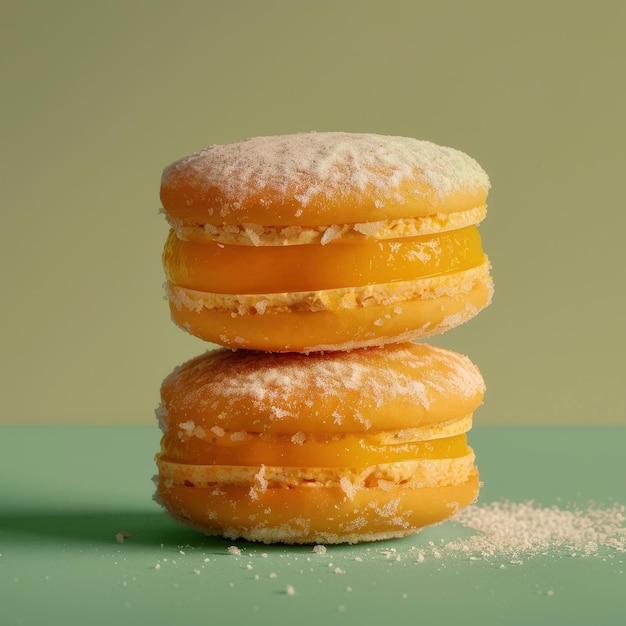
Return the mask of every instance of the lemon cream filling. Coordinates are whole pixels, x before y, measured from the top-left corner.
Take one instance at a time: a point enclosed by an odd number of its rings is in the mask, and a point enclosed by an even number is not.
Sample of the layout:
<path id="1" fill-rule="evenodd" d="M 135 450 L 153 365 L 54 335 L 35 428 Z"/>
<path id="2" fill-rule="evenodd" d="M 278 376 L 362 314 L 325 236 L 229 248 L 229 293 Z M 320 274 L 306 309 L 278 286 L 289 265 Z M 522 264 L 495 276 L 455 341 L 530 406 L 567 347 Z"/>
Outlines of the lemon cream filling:
<path id="1" fill-rule="evenodd" d="M 302 432 L 291 435 L 275 435 L 241 432 L 233 439 L 232 434 L 220 436 L 213 431 L 209 433 L 212 437 L 200 439 L 196 437 L 181 440 L 173 429 L 162 437 L 160 459 L 167 461 L 195 465 L 312 467 L 364 467 L 381 464 L 418 460 L 453 458 L 467 456 L 468 450 L 466 434 L 425 441 L 406 441 L 396 444 L 380 444 L 373 436 L 361 434 L 326 435 L 322 434 L 308 435 Z"/>
<path id="2" fill-rule="evenodd" d="M 164 435 L 157 461 L 162 479 L 167 483 L 205 488 L 217 485 L 232 485 L 249 486 L 252 492 L 275 488 L 306 486 L 315 487 L 338 485 L 345 491 L 376 487 L 389 488 L 400 485 L 410 488 L 435 487 L 465 483 L 474 470 L 475 454 L 468 445 L 465 433 L 429 440 L 408 441 L 411 430 L 381 433 L 331 435 L 321 434 L 266 435 L 255 433 L 226 433 L 215 427 L 207 436 L 184 436 L 174 429 Z M 471 415 L 458 422 L 463 426 L 471 425 Z M 401 439 L 400 444 L 384 444 L 380 442 Z"/>
<path id="3" fill-rule="evenodd" d="M 167 297 L 178 312 L 191 311 L 198 313 L 204 310 L 214 310 L 228 312 L 234 316 L 253 314 L 259 315 L 303 311 L 313 312 L 320 311 L 346 310 L 379 306 L 393 306 L 398 307 L 393 313 L 402 314 L 402 303 L 419 299 L 433 299 L 468 292 L 479 282 L 486 282 L 492 290 L 489 272 L 490 266 L 487 257 L 483 255 L 482 264 L 464 271 L 399 282 L 321 290 L 255 294 L 210 293 L 183 287 L 170 283 L 166 284 Z"/>
<path id="4" fill-rule="evenodd" d="M 397 282 L 447 274 L 476 267 L 485 261 L 478 230 L 474 225 L 462 229 L 431 235 L 396 239 L 352 242 L 338 241 L 327 245 L 317 244 L 294 246 L 236 246 L 219 243 L 203 243 L 183 241 L 171 230 L 163 252 L 163 263 L 168 281 L 177 286 L 208 293 L 235 294 L 256 294 L 311 291 Z"/>

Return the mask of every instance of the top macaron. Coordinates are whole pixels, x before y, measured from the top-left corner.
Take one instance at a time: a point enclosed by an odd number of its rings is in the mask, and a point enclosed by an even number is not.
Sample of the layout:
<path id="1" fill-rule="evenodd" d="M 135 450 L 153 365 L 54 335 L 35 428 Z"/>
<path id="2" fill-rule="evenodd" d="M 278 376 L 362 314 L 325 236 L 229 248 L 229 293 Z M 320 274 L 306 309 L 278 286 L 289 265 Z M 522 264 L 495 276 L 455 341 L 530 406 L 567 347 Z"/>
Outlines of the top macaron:
<path id="1" fill-rule="evenodd" d="M 161 198 L 165 212 L 175 227 L 206 226 L 211 234 L 225 226 L 299 227 L 303 228 L 366 224 L 390 220 L 444 216 L 484 208 L 490 184 L 487 174 L 473 158 L 458 150 L 413 138 L 340 132 L 312 132 L 302 134 L 256 137 L 225 145 L 214 145 L 176 161 L 164 169 L 161 185 Z M 282 237 L 285 244 L 294 236 L 294 230 L 288 230 Z M 259 229 L 253 228 L 249 237 L 253 244 L 261 241 L 253 236 Z M 321 239 L 326 231 L 316 228 Z"/>
<path id="2" fill-rule="evenodd" d="M 349 349 L 431 336 L 467 320 L 490 302 L 492 289 L 489 267 L 475 226 L 485 217 L 489 178 L 475 160 L 458 150 L 411 138 L 338 132 L 310 133 L 252 138 L 226 145 L 214 145 L 170 164 L 163 172 L 160 192 L 163 208 L 172 229 L 163 254 L 173 321 L 196 336 L 224 346 L 281 352 L 302 352 Z"/>

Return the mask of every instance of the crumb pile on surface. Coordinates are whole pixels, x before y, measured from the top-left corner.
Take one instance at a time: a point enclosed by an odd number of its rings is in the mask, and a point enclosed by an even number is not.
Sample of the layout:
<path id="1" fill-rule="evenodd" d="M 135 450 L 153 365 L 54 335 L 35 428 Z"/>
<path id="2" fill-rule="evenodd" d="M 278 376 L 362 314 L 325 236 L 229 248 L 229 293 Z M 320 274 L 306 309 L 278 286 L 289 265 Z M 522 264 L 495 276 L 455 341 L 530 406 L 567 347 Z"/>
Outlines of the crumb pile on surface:
<path id="1" fill-rule="evenodd" d="M 618 502 L 607 508 L 592 504 L 585 508 L 575 507 L 544 506 L 532 501 L 514 502 L 505 500 L 473 505 L 459 512 L 454 521 L 477 532 L 472 537 L 447 543 L 445 551 L 465 553 L 485 558 L 507 557 L 516 562 L 548 551 L 564 555 L 585 557 L 598 555 L 602 549 L 609 549 L 621 553 L 626 553 L 626 507 Z"/>

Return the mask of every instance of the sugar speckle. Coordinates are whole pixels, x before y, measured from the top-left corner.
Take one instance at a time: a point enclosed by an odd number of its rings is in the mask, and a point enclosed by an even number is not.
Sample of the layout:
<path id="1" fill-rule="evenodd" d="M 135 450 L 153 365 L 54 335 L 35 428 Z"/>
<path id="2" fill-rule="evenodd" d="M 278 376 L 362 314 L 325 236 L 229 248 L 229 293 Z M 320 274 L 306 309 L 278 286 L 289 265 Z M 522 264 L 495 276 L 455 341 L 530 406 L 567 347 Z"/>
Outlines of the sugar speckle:
<path id="1" fill-rule="evenodd" d="M 349 478 L 344 476 L 345 477 L 341 477 L 339 482 L 341 488 L 345 493 L 349 500 L 355 499 L 354 498 L 358 488 L 359 487 L 355 486 Z"/>
<path id="2" fill-rule="evenodd" d="M 259 471 L 255 474 L 254 478 L 255 482 L 253 487 L 251 487 L 249 492 L 250 498 L 254 500 L 258 499 L 259 495 L 265 492 L 268 486 L 268 482 L 265 477 L 265 473 L 266 469 L 265 465 L 261 465 Z"/>
<path id="3" fill-rule="evenodd" d="M 304 444 L 306 440 L 306 436 L 304 432 L 300 431 L 298 431 L 298 432 L 293 435 L 292 435 L 291 439 L 292 443 L 299 445 L 300 445 Z"/>

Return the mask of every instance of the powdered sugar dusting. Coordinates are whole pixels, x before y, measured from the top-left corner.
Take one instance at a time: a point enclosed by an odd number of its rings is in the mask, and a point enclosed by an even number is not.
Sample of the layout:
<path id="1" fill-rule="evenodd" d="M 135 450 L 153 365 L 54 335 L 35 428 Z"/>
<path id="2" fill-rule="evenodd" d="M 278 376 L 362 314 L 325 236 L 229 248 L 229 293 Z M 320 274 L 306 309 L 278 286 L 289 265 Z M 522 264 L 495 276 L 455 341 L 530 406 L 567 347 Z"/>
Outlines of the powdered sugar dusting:
<path id="1" fill-rule="evenodd" d="M 287 418 L 297 419 L 310 413 L 306 399 L 316 398 L 325 402 L 327 415 L 321 416 L 334 431 L 349 428 L 359 416 L 366 415 L 371 420 L 372 411 L 383 407 L 388 403 L 401 401 L 407 412 L 407 420 L 415 419 L 408 413 L 415 411 L 427 411 L 436 398 L 473 398 L 485 391 L 481 374 L 466 356 L 424 344 L 391 344 L 378 349 L 318 354 L 315 358 L 300 354 L 273 355 L 256 352 L 235 352 L 224 349 L 209 352 L 176 369 L 164 382 L 171 406 L 178 412 L 205 407 L 207 418 L 214 414 L 217 401 L 221 405 L 225 418 L 241 411 L 242 402 L 249 403 L 267 428 L 269 422 L 278 422 Z M 347 390 L 357 392 L 347 407 L 344 401 Z M 180 427 L 192 432 L 195 424 L 183 423 Z M 224 421 L 218 426 L 228 429 Z M 369 421 L 364 426 L 367 430 L 371 425 Z"/>
<path id="2" fill-rule="evenodd" d="M 254 500 L 258 499 L 259 495 L 265 492 L 268 486 L 268 482 L 265 477 L 265 466 L 261 465 L 260 469 L 255 476 L 255 481 L 254 485 L 250 489 L 249 496 Z"/>
<path id="3" fill-rule="evenodd" d="M 159 427 L 164 434 L 168 433 L 169 427 L 168 418 L 168 414 L 167 410 L 164 405 L 160 403 L 155 410 L 155 414 Z"/>
<path id="4" fill-rule="evenodd" d="M 417 541 L 406 550 L 393 548 L 379 551 L 388 559 L 413 562 L 417 564 L 454 558 L 476 561 L 500 562 L 500 569 L 506 568 L 507 564 L 519 565 L 535 557 L 549 556 L 554 557 L 605 558 L 626 553 L 626 507 L 618 502 L 606 507 L 591 503 L 585 507 L 575 506 L 544 506 L 531 501 L 516 502 L 505 500 L 471 505 L 458 512 L 447 524 L 457 524 L 460 530 L 473 531 L 471 535 L 448 541 Z"/>
<path id="5" fill-rule="evenodd" d="M 373 196 L 375 205 L 381 207 L 387 202 L 403 202 L 403 194 L 397 190 L 408 181 L 415 183 L 415 188 L 442 197 L 462 189 L 472 192 L 480 189 L 489 190 L 489 178 L 475 160 L 459 150 L 412 138 L 341 132 L 314 132 L 291 135 L 256 137 L 225 145 L 214 145 L 174 162 L 163 171 L 162 184 L 164 188 L 176 186 L 180 180 L 200 181 L 203 189 L 218 189 L 225 202 L 220 210 L 222 217 L 241 208 L 241 203 L 269 188 L 288 197 L 295 198 L 303 208 L 314 198 L 366 192 Z"/>
<path id="6" fill-rule="evenodd" d="M 597 554 L 601 547 L 610 548 L 622 553 L 626 552 L 626 508 L 619 503 L 607 508 L 591 506 L 585 509 L 578 508 L 562 509 L 555 505 L 547 507 L 528 501 L 519 503 L 504 501 L 471 506 L 459 512 L 454 520 L 466 527 L 478 532 L 468 539 L 451 542 L 446 545 L 446 551 L 485 557 L 504 556 L 514 560 L 551 551 L 574 556 L 589 556 Z"/>

